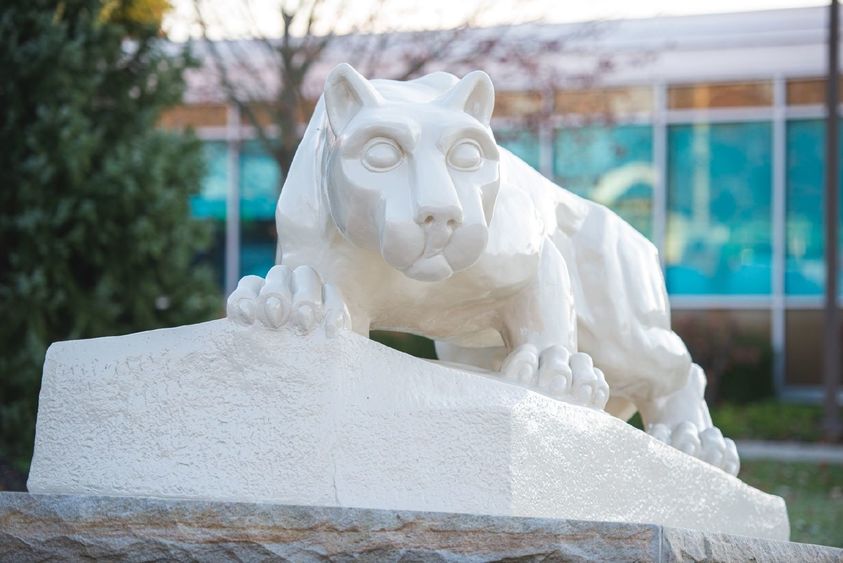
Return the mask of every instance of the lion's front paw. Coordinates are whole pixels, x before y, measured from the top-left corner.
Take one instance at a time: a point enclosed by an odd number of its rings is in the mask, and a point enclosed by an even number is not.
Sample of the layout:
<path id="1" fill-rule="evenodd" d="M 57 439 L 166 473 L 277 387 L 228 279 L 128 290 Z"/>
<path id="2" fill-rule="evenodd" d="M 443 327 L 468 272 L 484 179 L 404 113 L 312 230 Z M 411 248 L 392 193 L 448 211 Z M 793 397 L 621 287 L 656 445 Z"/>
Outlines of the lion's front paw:
<path id="1" fill-rule="evenodd" d="M 532 344 L 523 344 L 508 355 L 501 369 L 502 376 L 507 380 L 534 388 L 545 394 L 566 402 L 601 410 L 604 408 L 609 396 L 609 389 L 602 371 L 595 367 L 590 356 L 584 353 L 571 354 L 562 346 L 551 346 L 540 352 Z"/>
<path id="2" fill-rule="evenodd" d="M 737 475 L 740 467 L 740 463 L 736 446 L 733 440 L 723 437 L 721 431 L 714 426 L 700 431 L 694 423 L 686 421 L 677 425 L 672 429 L 664 424 L 651 424 L 647 426 L 647 433 L 655 438 L 676 448 L 690 455 L 715 466 L 732 475 Z"/>
<path id="3" fill-rule="evenodd" d="M 282 264 L 271 268 L 265 279 L 255 276 L 247 276 L 241 279 L 236 289 L 227 300 L 227 315 L 229 319 L 244 326 L 257 325 L 272 329 L 290 327 L 300 334 L 308 334 L 323 322 L 327 335 L 332 336 L 340 329 L 351 329 L 350 316 L 339 291 L 330 284 L 324 283 L 318 273 L 310 266 L 302 266 L 292 269 Z"/>

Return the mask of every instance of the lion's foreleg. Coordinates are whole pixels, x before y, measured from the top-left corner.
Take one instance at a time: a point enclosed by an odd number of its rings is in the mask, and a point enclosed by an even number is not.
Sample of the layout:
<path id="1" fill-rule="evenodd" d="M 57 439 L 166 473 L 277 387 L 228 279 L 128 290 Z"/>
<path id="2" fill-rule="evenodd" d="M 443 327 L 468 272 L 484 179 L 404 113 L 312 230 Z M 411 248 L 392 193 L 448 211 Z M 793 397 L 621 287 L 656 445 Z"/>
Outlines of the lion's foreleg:
<path id="1" fill-rule="evenodd" d="M 509 353 L 501 368 L 501 374 L 505 379 L 535 388 L 560 400 L 599 409 L 604 407 L 610 393 L 602 372 L 594 366 L 590 356 L 580 352 L 577 347 L 577 324 L 571 279 L 565 262 L 558 250 L 549 240 L 543 246 L 535 279 L 532 283 L 510 298 L 503 306 L 501 312 L 501 333 Z"/>

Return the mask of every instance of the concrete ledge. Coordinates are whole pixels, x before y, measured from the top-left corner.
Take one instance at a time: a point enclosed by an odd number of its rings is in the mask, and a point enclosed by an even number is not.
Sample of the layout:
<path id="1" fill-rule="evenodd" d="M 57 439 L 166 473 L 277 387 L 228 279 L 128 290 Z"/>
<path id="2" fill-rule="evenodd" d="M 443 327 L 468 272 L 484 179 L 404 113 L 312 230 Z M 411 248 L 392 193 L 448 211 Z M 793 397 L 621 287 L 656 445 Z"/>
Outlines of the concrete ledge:
<path id="1" fill-rule="evenodd" d="M 843 549 L 661 527 L 657 525 L 345 508 L 307 507 L 272 504 L 138 498 L 0 493 L 0 561 L 24 561 L 99 559 L 123 561 L 178 560 L 246 561 L 267 560 L 316 561 L 487 561 L 491 560 L 526 561 L 596 560 L 603 561 L 841 561 Z"/>
<path id="2" fill-rule="evenodd" d="M 772 460 L 799 463 L 818 463 L 843 464 L 843 446 L 827 444 L 819 444 L 792 442 L 755 441 L 746 440 L 737 442 L 737 446 L 741 460 Z"/>

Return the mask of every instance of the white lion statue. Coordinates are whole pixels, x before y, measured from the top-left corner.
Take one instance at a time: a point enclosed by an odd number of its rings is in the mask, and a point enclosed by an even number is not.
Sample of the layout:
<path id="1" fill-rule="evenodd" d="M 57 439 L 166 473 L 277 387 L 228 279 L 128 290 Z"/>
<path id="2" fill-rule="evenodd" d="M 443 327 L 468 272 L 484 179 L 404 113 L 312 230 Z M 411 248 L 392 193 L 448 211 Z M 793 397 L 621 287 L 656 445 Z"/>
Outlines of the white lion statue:
<path id="1" fill-rule="evenodd" d="M 561 189 L 497 143 L 490 128 L 495 93 L 489 76 L 478 70 L 461 79 L 440 71 L 412 81 L 367 80 L 345 63 L 332 71 L 289 171 L 277 206 L 278 262 L 264 278 L 245 276 L 228 300 L 227 313 L 234 322 L 277 329 L 288 326 L 304 334 L 322 325 L 329 334 L 347 328 L 367 337 L 371 328 L 407 332 L 433 338 L 440 360 L 495 372 L 503 379 L 577 405 L 600 409 L 626 420 L 639 410 L 649 434 L 734 475 L 740 467 L 735 445 L 713 426 L 704 398 L 705 376 L 670 325 L 669 303 L 655 246 L 609 209 Z"/>

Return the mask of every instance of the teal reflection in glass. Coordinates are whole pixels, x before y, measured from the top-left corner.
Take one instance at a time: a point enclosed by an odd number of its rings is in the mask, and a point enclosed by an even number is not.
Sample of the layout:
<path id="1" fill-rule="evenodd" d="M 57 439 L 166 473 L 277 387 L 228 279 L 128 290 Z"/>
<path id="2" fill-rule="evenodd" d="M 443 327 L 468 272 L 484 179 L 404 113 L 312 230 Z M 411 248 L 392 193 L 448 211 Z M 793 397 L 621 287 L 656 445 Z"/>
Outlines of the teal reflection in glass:
<path id="1" fill-rule="evenodd" d="M 790 121 L 787 125 L 787 172 L 786 275 L 785 286 L 788 294 L 803 295 L 819 295 L 823 292 L 825 271 L 824 260 L 823 207 L 824 193 L 824 141 L 825 127 L 822 120 Z"/>
<path id="2" fill-rule="evenodd" d="M 671 126 L 668 131 L 668 220 L 664 253 L 668 291 L 673 294 L 729 295 L 750 295 L 769 294 L 771 290 L 772 233 L 771 228 L 771 123 L 692 124 Z"/>
<path id="3" fill-rule="evenodd" d="M 825 124 L 823 120 L 790 120 L 787 125 L 787 176 L 786 271 L 785 288 L 789 295 L 822 295 L 825 286 L 824 235 L 825 150 Z M 843 128 L 839 134 L 843 141 Z M 841 230 L 841 241 L 843 241 L 843 228 Z"/>
<path id="4" fill-rule="evenodd" d="M 228 158 L 227 143 L 223 141 L 212 141 L 203 143 L 203 154 L 205 162 L 205 175 L 202 181 L 200 193 L 192 196 L 190 201 L 192 216 L 200 218 L 211 218 L 224 219 L 226 212 L 226 196 L 228 189 Z"/>
<path id="5" fill-rule="evenodd" d="M 241 233 L 240 256 L 240 276 L 255 275 L 264 276 L 274 263 L 276 233 L 275 235 L 274 213 L 281 185 L 282 176 L 276 160 L 265 149 L 264 145 L 257 139 L 242 143 L 240 154 L 240 197 Z"/>
<path id="6" fill-rule="evenodd" d="M 536 133 L 528 130 L 500 130 L 495 132 L 495 138 L 499 145 L 502 146 L 523 160 L 532 167 L 537 170 L 539 169 L 540 149 L 540 144 Z"/>
<path id="7" fill-rule="evenodd" d="M 259 219 L 273 218 L 281 183 L 281 174 L 276 159 L 267 152 L 261 142 L 254 140 L 243 142 L 240 152 L 240 196 L 241 216 L 242 220 Z"/>
<path id="8" fill-rule="evenodd" d="M 609 207 L 646 236 L 652 236 L 652 192 L 656 173 L 652 161 L 652 127 L 643 125 L 619 125 L 615 126 L 590 126 L 560 130 L 555 141 L 553 166 L 555 181 L 566 189 Z"/>
<path id="9" fill-rule="evenodd" d="M 256 220 L 244 221 L 241 225 L 240 268 L 240 276 L 253 275 L 264 277 L 268 271 L 274 264 L 276 245 L 276 230 L 274 220 Z"/>

